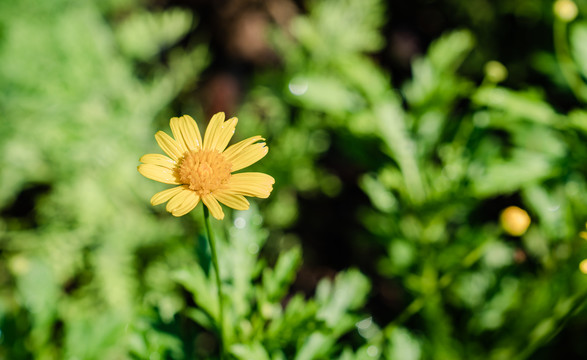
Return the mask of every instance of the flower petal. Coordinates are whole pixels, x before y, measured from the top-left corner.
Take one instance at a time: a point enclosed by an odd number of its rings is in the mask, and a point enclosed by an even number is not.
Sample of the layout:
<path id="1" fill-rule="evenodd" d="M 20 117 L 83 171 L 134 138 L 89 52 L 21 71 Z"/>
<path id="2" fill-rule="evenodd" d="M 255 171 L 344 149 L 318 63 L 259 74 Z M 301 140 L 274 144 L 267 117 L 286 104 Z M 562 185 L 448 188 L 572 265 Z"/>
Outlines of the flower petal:
<path id="1" fill-rule="evenodd" d="M 255 136 L 248 138 L 228 147 L 222 154 L 227 160 L 231 161 L 235 155 L 248 146 L 258 141 L 264 141 L 265 139 L 260 136 Z"/>
<path id="2" fill-rule="evenodd" d="M 184 186 L 178 186 L 168 189 L 164 190 L 153 195 L 150 201 L 151 205 L 155 206 L 163 203 L 169 200 L 180 192 L 182 192 L 180 191 L 186 187 Z"/>
<path id="3" fill-rule="evenodd" d="M 152 164 L 142 164 L 138 166 L 138 171 L 144 176 L 150 179 L 164 183 L 177 185 L 182 184 L 176 179 L 175 172 L 171 169 Z"/>
<path id="4" fill-rule="evenodd" d="M 180 207 L 185 200 L 187 199 L 190 194 L 194 192 L 186 187 L 182 187 L 181 191 L 180 191 L 174 196 L 170 199 L 166 206 L 166 210 L 171 213 Z"/>
<path id="5" fill-rule="evenodd" d="M 231 171 L 237 171 L 253 164 L 263 158 L 268 152 L 268 148 L 264 142 L 250 145 L 245 148 L 239 152 L 233 155 L 231 159 L 226 159 L 232 163 Z"/>
<path id="6" fill-rule="evenodd" d="M 160 154 L 146 154 L 139 159 L 139 161 L 147 164 L 151 164 L 160 166 L 165 167 L 171 169 L 175 169 L 177 164 L 177 163 L 170 158 L 164 155 Z"/>
<path id="7" fill-rule="evenodd" d="M 224 218 L 224 214 L 220 205 L 213 195 L 209 194 L 202 197 L 202 202 L 206 205 L 213 217 L 219 220 L 221 220 Z"/>
<path id="8" fill-rule="evenodd" d="M 189 150 L 197 150 L 202 148 L 203 144 L 202 140 L 201 135 L 196 122 L 191 116 L 187 115 L 183 115 L 180 119 L 179 125 L 186 144 Z"/>
<path id="9" fill-rule="evenodd" d="M 189 148 L 185 140 L 185 136 L 180 126 L 181 120 L 177 117 L 172 117 L 170 120 L 170 127 L 172 131 L 173 135 L 173 137 L 178 145 L 181 147 L 182 153 L 182 154 L 189 150 Z"/>
<path id="10" fill-rule="evenodd" d="M 190 193 L 186 195 L 186 196 L 183 202 L 176 208 L 172 211 L 172 215 L 177 217 L 182 216 L 186 214 L 195 208 L 198 203 L 199 203 L 200 197 L 196 192 L 192 191 L 190 191 Z"/>
<path id="11" fill-rule="evenodd" d="M 248 196 L 252 196 L 262 198 L 267 198 L 270 194 L 274 186 L 272 186 L 275 182 L 274 178 L 267 174 L 254 172 L 233 174 L 226 185 L 227 186 L 224 192 L 231 194 L 236 194 Z"/>
<path id="12" fill-rule="evenodd" d="M 216 132 L 215 137 L 211 144 L 212 149 L 216 150 L 220 152 L 224 151 L 235 131 L 235 128 L 237 124 L 238 120 L 235 116 L 220 125 Z"/>
<path id="13" fill-rule="evenodd" d="M 219 128 L 223 124 L 225 116 L 224 112 L 219 112 L 212 117 L 206 129 L 204 137 L 204 144 L 203 148 L 206 150 L 212 149 L 212 145 L 213 141 L 216 142 L 216 138 Z"/>
<path id="14" fill-rule="evenodd" d="M 155 135 L 156 140 L 159 145 L 164 152 L 172 158 L 175 162 L 182 157 L 184 152 L 181 146 L 172 138 L 167 134 L 162 131 L 158 131 Z"/>
<path id="15" fill-rule="evenodd" d="M 242 195 L 230 194 L 221 190 L 213 193 L 214 197 L 220 202 L 229 207 L 238 210 L 247 210 L 250 205 L 246 198 Z"/>

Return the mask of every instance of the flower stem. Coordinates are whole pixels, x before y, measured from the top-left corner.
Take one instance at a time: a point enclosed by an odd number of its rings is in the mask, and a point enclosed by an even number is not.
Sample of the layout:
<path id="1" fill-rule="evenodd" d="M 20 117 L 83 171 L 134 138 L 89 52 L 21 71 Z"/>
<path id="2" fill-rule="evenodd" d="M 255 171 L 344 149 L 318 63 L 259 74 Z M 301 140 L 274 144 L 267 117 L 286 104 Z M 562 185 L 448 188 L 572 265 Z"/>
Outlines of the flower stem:
<path id="1" fill-rule="evenodd" d="M 220 272 L 218 263 L 218 259 L 216 249 L 216 244 L 214 235 L 211 229 L 209 212 L 206 206 L 203 206 L 205 223 L 209 243 L 211 251 L 211 255 L 214 268 L 215 272 L 215 276 L 218 294 L 218 305 L 219 309 L 218 318 L 218 328 L 220 344 L 220 360 L 224 359 L 225 355 L 224 326 L 223 301 L 222 290 L 222 286 L 220 276 Z"/>

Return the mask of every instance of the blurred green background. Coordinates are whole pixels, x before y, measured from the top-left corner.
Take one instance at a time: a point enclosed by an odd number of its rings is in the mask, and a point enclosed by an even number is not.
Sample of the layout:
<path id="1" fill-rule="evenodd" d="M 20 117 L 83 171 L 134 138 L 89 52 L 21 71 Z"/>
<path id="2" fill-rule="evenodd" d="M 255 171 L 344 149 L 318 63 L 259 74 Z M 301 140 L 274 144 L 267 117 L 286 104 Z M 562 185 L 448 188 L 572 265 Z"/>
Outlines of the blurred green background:
<path id="1" fill-rule="evenodd" d="M 176 219 L 148 200 L 165 186 L 142 177 L 136 170 L 140 155 L 159 151 L 152 135 L 158 130 L 168 131 L 169 117 L 190 113 L 203 129 L 211 115 L 219 110 L 240 118 L 234 141 L 260 134 L 268 139 L 269 155 L 250 169 L 271 174 L 277 181 L 269 200 L 254 199 L 252 209 L 242 212 L 228 210 L 224 222 L 215 221 L 226 306 L 226 335 L 231 359 L 262 360 L 299 359 L 584 359 L 587 352 L 587 274 L 587 231 L 587 0 L 505 0 L 386 1 L 380 0 L 49 0 L 0 1 L 0 359 L 217 359 L 219 351 L 217 332 L 218 304 L 203 227 L 201 204 L 189 215 Z"/>

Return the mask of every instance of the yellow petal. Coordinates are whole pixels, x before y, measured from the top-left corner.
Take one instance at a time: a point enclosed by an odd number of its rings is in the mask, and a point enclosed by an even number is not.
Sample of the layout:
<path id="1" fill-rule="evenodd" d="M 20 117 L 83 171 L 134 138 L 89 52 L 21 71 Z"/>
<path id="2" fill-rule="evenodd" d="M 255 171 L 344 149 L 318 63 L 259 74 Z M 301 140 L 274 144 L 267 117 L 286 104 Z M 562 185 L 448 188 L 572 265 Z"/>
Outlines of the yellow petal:
<path id="1" fill-rule="evenodd" d="M 246 198 L 241 195 L 231 194 L 221 191 L 217 191 L 212 195 L 220 202 L 231 208 L 238 210 L 247 210 L 250 205 Z"/>
<path id="2" fill-rule="evenodd" d="M 224 218 L 224 214 L 220 205 L 217 200 L 216 200 L 212 194 L 208 194 L 203 197 L 202 198 L 203 203 L 206 205 L 213 217 L 219 220 L 221 220 Z"/>
<path id="3" fill-rule="evenodd" d="M 268 148 L 265 143 L 257 143 L 248 146 L 239 152 L 235 154 L 232 158 L 227 160 L 232 163 L 231 171 L 237 171 L 253 164 L 263 158 L 268 152 Z"/>
<path id="4" fill-rule="evenodd" d="M 188 197 L 191 193 L 195 193 L 193 191 L 188 189 L 187 187 L 183 187 L 178 193 L 169 200 L 166 206 L 166 209 L 168 212 L 172 212 L 179 208 L 182 204 Z"/>
<path id="5" fill-rule="evenodd" d="M 156 140 L 159 145 L 164 152 L 172 158 L 175 162 L 182 157 L 184 152 L 181 146 L 172 138 L 168 135 L 162 131 L 158 131 L 155 135 Z"/>
<path id="6" fill-rule="evenodd" d="M 216 140 L 216 135 L 220 127 L 224 121 L 225 115 L 222 111 L 213 116 L 208 125 L 205 132 L 204 139 L 204 144 L 203 148 L 206 150 L 212 149 L 212 142 Z"/>
<path id="7" fill-rule="evenodd" d="M 248 146 L 258 141 L 264 141 L 265 139 L 260 136 L 254 136 L 247 139 L 241 141 L 229 147 L 222 153 L 224 157 L 228 160 L 232 160 L 235 155 Z"/>
<path id="8" fill-rule="evenodd" d="M 235 128 L 237 124 L 238 120 L 235 116 L 220 125 L 211 144 L 211 148 L 220 152 L 224 151 L 235 131 Z"/>
<path id="9" fill-rule="evenodd" d="M 167 201 L 179 193 L 186 186 L 179 186 L 172 188 L 159 192 L 152 196 L 152 197 L 150 201 L 153 206 L 155 206 L 163 203 Z"/>
<path id="10" fill-rule="evenodd" d="M 177 217 L 182 216 L 186 214 L 195 208 L 195 206 L 199 203 L 200 197 L 198 194 L 193 191 L 190 191 L 186 196 L 183 202 L 176 208 L 172 211 L 172 215 Z"/>
<path id="11" fill-rule="evenodd" d="M 184 140 L 189 150 L 196 150 L 201 149 L 203 145 L 201 135 L 196 122 L 191 116 L 187 115 L 182 115 L 180 123 L 180 128 L 182 133 L 184 137 Z"/>
<path id="12" fill-rule="evenodd" d="M 274 178 L 264 173 L 249 172 L 245 173 L 233 174 L 227 184 L 226 193 L 257 197 L 262 198 L 267 198 L 270 194 L 273 188 L 272 186 L 275 182 Z"/>
<path id="13" fill-rule="evenodd" d="M 173 135 L 173 137 L 178 145 L 181 147 L 182 153 L 182 154 L 186 152 L 189 148 L 185 140 L 185 135 L 182 130 L 180 126 L 181 121 L 179 117 L 174 117 L 170 119 L 170 127 L 172 131 Z"/>
<path id="14" fill-rule="evenodd" d="M 139 159 L 139 161 L 147 164 L 151 164 L 160 166 L 172 169 L 176 168 L 176 162 L 164 155 L 160 154 L 146 154 Z"/>
<path id="15" fill-rule="evenodd" d="M 177 185 L 181 184 L 176 178 L 174 171 L 168 168 L 152 164 L 142 164 L 138 166 L 138 171 L 144 176 L 150 179 L 164 183 L 169 184 L 173 184 Z"/>

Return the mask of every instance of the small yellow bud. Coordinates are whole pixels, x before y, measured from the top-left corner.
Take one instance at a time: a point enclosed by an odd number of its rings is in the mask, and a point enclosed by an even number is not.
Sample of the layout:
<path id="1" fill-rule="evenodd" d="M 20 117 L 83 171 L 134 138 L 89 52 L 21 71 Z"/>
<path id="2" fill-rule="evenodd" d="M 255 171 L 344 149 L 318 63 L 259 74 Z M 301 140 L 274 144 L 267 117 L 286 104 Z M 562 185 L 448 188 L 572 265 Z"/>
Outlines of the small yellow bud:
<path id="1" fill-rule="evenodd" d="M 531 222 L 531 219 L 526 211 L 518 207 L 514 206 L 510 206 L 502 212 L 500 217 L 501 225 L 505 232 L 511 235 L 516 236 L 520 236 L 524 234 L 527 230 Z"/>
<path id="2" fill-rule="evenodd" d="M 584 259 L 584 260 L 580 262 L 579 267 L 580 271 L 585 274 L 587 274 L 587 259 Z"/>
<path id="3" fill-rule="evenodd" d="M 490 61 L 485 64 L 484 71 L 487 79 L 493 83 L 498 83 L 503 81 L 507 78 L 508 74 L 507 68 L 501 63 L 497 61 Z"/>
<path id="4" fill-rule="evenodd" d="M 561 20 L 565 22 L 571 22 L 577 17 L 578 13 L 578 9 L 576 5 L 573 1 L 569 0 L 558 0 L 554 3 L 553 8 L 554 14 Z"/>

